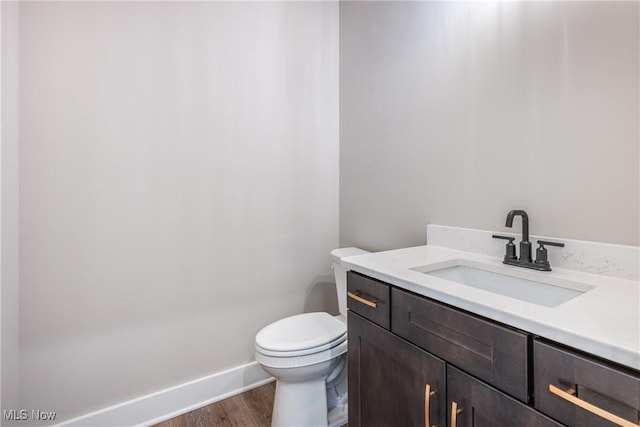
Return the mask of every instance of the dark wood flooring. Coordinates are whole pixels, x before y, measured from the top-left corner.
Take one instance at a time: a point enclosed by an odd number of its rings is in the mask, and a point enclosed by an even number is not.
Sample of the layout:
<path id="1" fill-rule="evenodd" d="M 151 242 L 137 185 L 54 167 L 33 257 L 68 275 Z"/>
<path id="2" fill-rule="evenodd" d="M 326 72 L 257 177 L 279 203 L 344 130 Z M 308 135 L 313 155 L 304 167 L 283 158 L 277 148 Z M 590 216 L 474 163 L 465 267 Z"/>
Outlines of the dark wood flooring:
<path id="1" fill-rule="evenodd" d="M 262 386 L 182 415 L 157 424 L 153 427 L 237 427 L 270 427 L 272 408 L 275 391 L 275 381 Z"/>

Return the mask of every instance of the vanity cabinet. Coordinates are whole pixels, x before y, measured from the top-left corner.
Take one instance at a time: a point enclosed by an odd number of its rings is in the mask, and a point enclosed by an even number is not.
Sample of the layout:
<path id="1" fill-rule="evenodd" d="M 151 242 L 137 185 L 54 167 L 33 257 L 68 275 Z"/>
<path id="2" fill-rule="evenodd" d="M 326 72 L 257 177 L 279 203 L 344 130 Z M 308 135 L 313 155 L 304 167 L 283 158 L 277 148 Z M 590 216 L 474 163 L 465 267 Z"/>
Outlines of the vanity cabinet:
<path id="1" fill-rule="evenodd" d="M 348 317 L 349 427 L 399 426 L 498 427 L 508 426 L 531 427 L 556 426 L 640 426 L 640 372 L 623 368 L 538 338 L 527 332 L 512 328 L 354 272 L 348 272 Z"/>

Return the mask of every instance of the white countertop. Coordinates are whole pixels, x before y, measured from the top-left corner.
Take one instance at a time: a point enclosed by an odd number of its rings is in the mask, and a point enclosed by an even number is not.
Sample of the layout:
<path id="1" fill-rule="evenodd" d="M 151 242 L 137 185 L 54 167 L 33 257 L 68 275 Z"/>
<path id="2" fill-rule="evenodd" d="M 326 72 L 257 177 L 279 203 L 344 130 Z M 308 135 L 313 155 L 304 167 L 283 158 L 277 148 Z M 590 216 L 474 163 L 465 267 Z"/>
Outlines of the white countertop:
<path id="1" fill-rule="evenodd" d="M 598 356 L 640 371 L 640 286 L 638 282 L 554 267 L 553 272 L 539 272 L 523 268 L 503 265 L 501 258 L 435 246 L 428 245 L 348 257 L 341 260 L 342 265 L 352 270 L 394 285 L 400 288 L 428 297 Z M 546 307 L 435 277 L 412 269 L 454 260 L 465 260 L 505 269 L 513 269 L 514 274 L 534 281 L 543 276 L 587 284 L 594 288 L 581 295 L 555 307 Z"/>

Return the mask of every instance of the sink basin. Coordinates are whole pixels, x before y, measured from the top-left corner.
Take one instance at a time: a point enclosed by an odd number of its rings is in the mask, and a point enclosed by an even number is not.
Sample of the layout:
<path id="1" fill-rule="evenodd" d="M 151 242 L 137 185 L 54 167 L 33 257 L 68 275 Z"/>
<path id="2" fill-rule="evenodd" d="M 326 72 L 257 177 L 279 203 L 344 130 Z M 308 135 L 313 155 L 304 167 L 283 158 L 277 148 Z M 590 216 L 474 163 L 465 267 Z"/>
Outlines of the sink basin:
<path id="1" fill-rule="evenodd" d="M 555 307 L 581 295 L 594 288 L 592 286 L 582 283 L 555 278 L 551 276 L 544 277 L 545 273 L 528 273 L 528 277 L 522 277 L 527 274 L 516 271 L 510 271 L 515 267 L 507 269 L 494 266 L 485 265 L 464 260 L 458 260 L 448 265 L 432 265 L 412 269 L 428 275 L 524 301 L 546 307 Z"/>

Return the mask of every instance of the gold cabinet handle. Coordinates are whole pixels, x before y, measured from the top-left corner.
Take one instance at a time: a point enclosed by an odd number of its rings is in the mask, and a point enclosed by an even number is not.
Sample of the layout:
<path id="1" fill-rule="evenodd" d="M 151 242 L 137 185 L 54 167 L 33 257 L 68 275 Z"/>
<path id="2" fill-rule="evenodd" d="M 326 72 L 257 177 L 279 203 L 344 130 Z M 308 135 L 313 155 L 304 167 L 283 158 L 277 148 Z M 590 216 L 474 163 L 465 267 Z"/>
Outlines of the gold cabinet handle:
<path id="1" fill-rule="evenodd" d="M 638 427 L 638 425 L 611 413 L 603 409 L 574 396 L 575 390 L 571 389 L 565 391 L 549 383 L 549 392 L 550 392 L 567 401 L 583 409 L 620 426 L 627 427 Z"/>
<path id="2" fill-rule="evenodd" d="M 354 293 L 352 292 L 347 292 L 347 295 L 351 298 L 359 302 L 375 309 L 377 306 L 377 301 L 375 300 L 371 301 L 366 299 L 359 296 L 359 292 Z"/>
<path id="3" fill-rule="evenodd" d="M 436 394 L 436 392 L 431 390 L 431 386 L 427 383 L 425 386 L 424 408 L 425 414 L 425 427 L 431 427 L 430 422 L 430 397 Z"/>
<path id="4" fill-rule="evenodd" d="M 452 401 L 451 406 L 451 422 L 450 426 L 453 427 L 457 427 L 457 415 L 462 412 L 462 409 L 458 409 L 458 405 L 456 401 Z"/>

